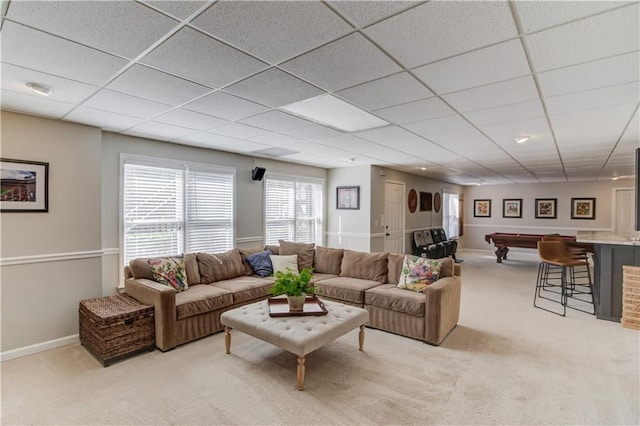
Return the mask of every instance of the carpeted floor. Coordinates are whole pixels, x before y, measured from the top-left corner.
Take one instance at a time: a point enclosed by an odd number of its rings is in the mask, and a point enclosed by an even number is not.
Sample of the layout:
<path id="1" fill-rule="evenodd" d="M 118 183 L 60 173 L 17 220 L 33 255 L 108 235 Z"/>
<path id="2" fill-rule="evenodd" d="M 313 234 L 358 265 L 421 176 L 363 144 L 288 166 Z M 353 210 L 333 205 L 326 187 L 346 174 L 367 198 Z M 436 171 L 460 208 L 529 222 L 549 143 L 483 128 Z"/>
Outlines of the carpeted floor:
<path id="1" fill-rule="evenodd" d="M 366 329 L 365 352 L 358 352 L 358 334 L 355 330 L 306 357 L 306 391 L 296 391 L 295 356 L 239 332 L 233 334 L 232 355 L 225 355 L 223 332 L 182 346 L 165 354 L 158 351 L 142 354 L 104 368 L 79 344 L 5 362 L 1 366 L 1 424 L 394 424 L 640 424 L 640 332 L 572 310 L 563 318 L 531 307 L 537 267 L 534 257 L 514 254 L 513 259 L 496 265 L 494 255 L 463 252 L 463 296 L 460 323 L 439 348 L 374 329 Z"/>

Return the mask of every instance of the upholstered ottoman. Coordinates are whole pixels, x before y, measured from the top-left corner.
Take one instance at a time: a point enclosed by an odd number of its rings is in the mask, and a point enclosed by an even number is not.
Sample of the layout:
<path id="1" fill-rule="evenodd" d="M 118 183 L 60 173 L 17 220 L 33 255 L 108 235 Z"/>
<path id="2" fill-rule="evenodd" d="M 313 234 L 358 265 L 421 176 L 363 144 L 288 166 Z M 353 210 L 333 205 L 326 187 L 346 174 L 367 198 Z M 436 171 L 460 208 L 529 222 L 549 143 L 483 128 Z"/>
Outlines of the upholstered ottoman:
<path id="1" fill-rule="evenodd" d="M 220 319 L 221 324 L 225 326 L 225 338 L 226 352 L 230 354 L 231 329 L 235 329 L 279 347 L 298 356 L 297 377 L 298 390 L 304 390 L 305 366 L 305 356 L 328 343 L 360 326 L 359 341 L 359 349 L 363 351 L 364 337 L 364 325 L 368 322 L 369 313 L 364 309 L 335 302 L 323 301 L 329 314 L 321 316 L 306 316 L 272 317 L 269 314 L 268 302 L 265 300 L 223 312 Z"/>

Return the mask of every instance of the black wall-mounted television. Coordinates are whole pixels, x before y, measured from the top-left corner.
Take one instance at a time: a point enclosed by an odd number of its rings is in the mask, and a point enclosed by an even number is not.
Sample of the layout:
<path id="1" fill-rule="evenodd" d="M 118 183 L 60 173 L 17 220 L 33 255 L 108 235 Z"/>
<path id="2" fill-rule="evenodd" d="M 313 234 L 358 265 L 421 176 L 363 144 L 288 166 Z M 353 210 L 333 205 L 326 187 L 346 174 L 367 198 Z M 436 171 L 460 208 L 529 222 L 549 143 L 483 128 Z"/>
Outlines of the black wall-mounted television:
<path id="1" fill-rule="evenodd" d="M 640 232 L 640 148 L 636 148 L 635 169 L 635 216 L 636 220 L 635 225 L 635 230 Z"/>

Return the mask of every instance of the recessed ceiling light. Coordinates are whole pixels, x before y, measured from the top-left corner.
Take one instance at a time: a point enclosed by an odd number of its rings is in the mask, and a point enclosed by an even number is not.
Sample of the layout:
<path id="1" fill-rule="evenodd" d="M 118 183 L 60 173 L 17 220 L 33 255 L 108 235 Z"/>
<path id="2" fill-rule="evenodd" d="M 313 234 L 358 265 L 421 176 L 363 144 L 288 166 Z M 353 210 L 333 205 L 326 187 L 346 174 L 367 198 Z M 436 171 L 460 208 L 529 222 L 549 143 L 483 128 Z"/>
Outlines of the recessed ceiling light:
<path id="1" fill-rule="evenodd" d="M 425 171 L 428 169 L 425 167 L 420 167 L 420 170 Z"/>
<path id="2" fill-rule="evenodd" d="M 43 96 L 49 96 L 52 91 L 52 88 L 46 85 L 38 83 L 33 82 L 29 82 L 25 84 L 27 87 L 36 93 Z"/>
<path id="3" fill-rule="evenodd" d="M 316 97 L 304 100 L 280 107 L 280 109 L 311 120 L 315 122 L 333 127 L 343 131 L 352 132 L 380 127 L 390 124 L 389 123 L 373 115 L 350 104 L 328 94 L 324 94 Z"/>
<path id="4" fill-rule="evenodd" d="M 519 144 L 529 141 L 532 138 L 529 136 L 523 136 L 515 139 L 515 142 Z"/>

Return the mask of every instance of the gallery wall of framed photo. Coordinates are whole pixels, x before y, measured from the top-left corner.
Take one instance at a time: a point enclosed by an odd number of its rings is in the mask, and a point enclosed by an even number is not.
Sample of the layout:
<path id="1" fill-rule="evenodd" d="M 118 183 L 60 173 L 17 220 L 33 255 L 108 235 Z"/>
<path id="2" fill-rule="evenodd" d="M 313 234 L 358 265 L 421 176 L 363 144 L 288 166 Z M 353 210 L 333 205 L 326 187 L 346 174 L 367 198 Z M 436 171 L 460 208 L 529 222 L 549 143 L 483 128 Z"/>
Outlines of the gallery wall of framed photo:
<path id="1" fill-rule="evenodd" d="M 578 219 L 595 220 L 596 216 L 596 197 L 572 197 L 570 201 L 570 220 Z M 536 198 L 533 200 L 528 200 L 533 207 L 533 217 L 536 219 L 558 219 L 558 198 Z M 523 198 L 502 198 L 502 218 L 506 218 L 523 219 Z M 473 216 L 477 218 L 492 218 L 492 199 L 473 199 Z"/>

